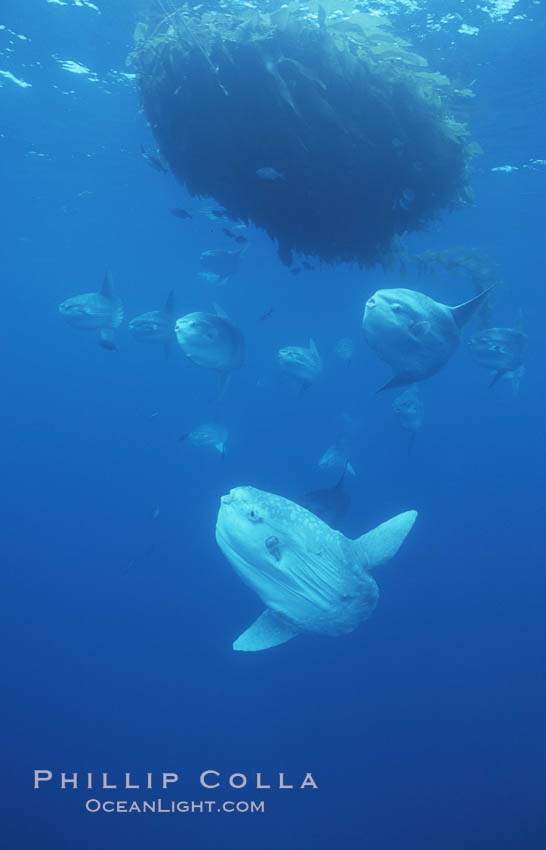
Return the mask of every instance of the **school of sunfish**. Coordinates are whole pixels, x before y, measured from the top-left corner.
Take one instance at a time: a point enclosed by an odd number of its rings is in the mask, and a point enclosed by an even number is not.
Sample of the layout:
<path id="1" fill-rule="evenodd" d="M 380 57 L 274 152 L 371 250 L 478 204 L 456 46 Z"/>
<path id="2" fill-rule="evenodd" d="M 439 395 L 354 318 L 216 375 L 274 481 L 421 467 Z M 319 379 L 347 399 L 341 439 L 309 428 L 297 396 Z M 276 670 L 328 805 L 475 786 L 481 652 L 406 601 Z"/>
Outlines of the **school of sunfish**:
<path id="1" fill-rule="evenodd" d="M 318 459 L 318 468 L 338 475 L 334 485 L 305 492 L 298 502 L 248 486 L 235 486 L 221 498 L 215 533 L 218 546 L 239 577 L 258 594 L 266 609 L 233 643 L 234 650 L 257 651 L 280 645 L 303 633 L 334 636 L 350 633 L 374 611 L 380 593 L 371 572 L 394 557 L 414 525 L 418 512 L 408 509 L 352 541 L 337 528 L 349 509 L 348 475 L 359 481 L 350 458 L 353 423 L 345 414 L 344 429 Z M 425 419 L 420 383 L 439 372 L 450 360 L 460 343 L 461 331 L 488 297 L 490 289 L 455 307 L 447 306 L 416 290 L 395 288 L 378 290 L 365 301 L 362 319 L 363 337 L 373 351 L 393 369 L 394 375 L 381 389 L 401 389 L 391 404 L 395 418 L 409 435 L 409 452 Z M 177 316 L 175 294 L 171 290 L 162 308 L 138 315 L 129 321 L 128 328 L 135 341 L 162 345 L 167 355 L 174 341 L 188 359 L 198 367 L 218 373 L 220 398 L 231 375 L 245 363 L 244 333 L 217 303 L 210 312 L 196 311 Z M 466 345 L 473 361 L 492 374 L 491 386 L 503 378 L 510 380 L 516 392 L 523 374 L 527 343 L 520 316 L 515 328 L 483 327 L 467 338 Z M 72 328 L 97 332 L 99 345 L 108 350 L 117 351 L 115 336 L 125 314 L 108 271 L 99 290 L 70 297 L 60 303 L 59 312 Z M 325 366 L 314 339 L 307 346 L 286 345 L 277 350 L 277 366 L 297 387 L 301 396 L 321 380 Z M 246 248 L 230 251 L 211 250 L 201 253 L 201 274 L 217 285 L 226 282 L 238 269 Z M 227 426 L 211 421 L 193 427 L 178 438 L 198 448 L 210 448 L 224 457 L 229 437 Z M 342 363 L 351 364 L 356 350 L 353 339 L 341 336 L 332 350 Z M 264 181 L 283 180 L 283 176 L 266 166 L 255 173 Z M 185 210 L 173 210 L 180 219 L 192 218 Z M 271 316 L 272 308 L 261 319 Z"/>

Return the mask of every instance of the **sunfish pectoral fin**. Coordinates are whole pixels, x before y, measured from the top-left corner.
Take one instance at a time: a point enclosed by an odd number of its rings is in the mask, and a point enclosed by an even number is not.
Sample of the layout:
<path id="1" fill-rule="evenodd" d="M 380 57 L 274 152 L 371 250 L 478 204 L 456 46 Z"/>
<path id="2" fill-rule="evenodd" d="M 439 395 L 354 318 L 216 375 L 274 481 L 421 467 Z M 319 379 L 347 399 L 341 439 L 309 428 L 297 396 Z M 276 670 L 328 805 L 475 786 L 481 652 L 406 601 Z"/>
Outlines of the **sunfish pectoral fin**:
<path id="1" fill-rule="evenodd" d="M 395 375 L 395 376 L 375 392 L 378 393 L 383 391 L 389 389 L 411 385 L 415 382 L 413 378 L 406 377 L 402 375 Z"/>
<path id="2" fill-rule="evenodd" d="M 110 298 L 114 296 L 113 280 L 111 272 L 107 269 L 100 292 L 100 294 L 106 297 Z"/>
<path id="3" fill-rule="evenodd" d="M 104 328 L 100 330 L 100 345 L 107 350 L 119 350 L 114 340 L 114 331 L 110 328 Z"/>
<path id="4" fill-rule="evenodd" d="M 412 527 L 417 517 L 417 511 L 408 511 L 398 515 L 383 523 L 371 531 L 356 539 L 353 543 L 357 550 L 358 560 L 367 570 L 371 570 L 386 563 L 396 554 Z"/>
<path id="5" fill-rule="evenodd" d="M 239 651 L 258 651 L 282 644 L 299 634 L 298 630 L 270 609 L 266 609 L 254 622 L 233 644 L 233 649 Z"/>
<path id="6" fill-rule="evenodd" d="M 413 325 L 411 329 L 411 333 L 414 337 L 418 339 L 422 339 L 430 331 L 431 327 L 430 322 L 426 321 L 421 321 Z"/>
<path id="7" fill-rule="evenodd" d="M 494 287 L 492 286 L 477 295 L 476 297 L 455 307 L 450 308 L 454 319 L 460 330 L 471 318 L 479 307 L 484 303 Z"/>

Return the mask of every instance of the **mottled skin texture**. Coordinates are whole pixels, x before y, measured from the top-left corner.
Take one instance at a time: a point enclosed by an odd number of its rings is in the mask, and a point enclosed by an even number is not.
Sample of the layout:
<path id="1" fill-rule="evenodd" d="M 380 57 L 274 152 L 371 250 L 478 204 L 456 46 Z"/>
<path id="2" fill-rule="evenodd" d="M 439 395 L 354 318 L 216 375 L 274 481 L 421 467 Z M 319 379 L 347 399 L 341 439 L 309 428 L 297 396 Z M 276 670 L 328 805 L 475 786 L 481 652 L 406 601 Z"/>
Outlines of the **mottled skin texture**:
<path id="1" fill-rule="evenodd" d="M 343 535 L 333 530 L 307 510 L 289 500 L 248 487 L 238 487 L 223 497 L 216 528 L 216 537 L 221 549 L 242 579 L 256 591 L 267 607 L 284 615 L 302 631 L 339 635 L 351 631 L 374 610 L 378 596 L 378 589 L 374 580 L 358 562 Z M 274 538 L 279 542 L 274 546 L 270 538 Z"/>
<path id="2" fill-rule="evenodd" d="M 378 290 L 367 302 L 363 319 L 363 331 L 368 344 L 374 349 L 379 357 L 390 365 L 400 379 L 398 385 L 408 384 L 429 377 L 437 372 L 449 359 L 459 345 L 460 333 L 451 308 L 438 302 L 419 292 L 405 289 Z"/>
<path id="3" fill-rule="evenodd" d="M 238 487 L 222 498 L 216 526 L 216 539 L 224 554 L 245 583 L 254 589 L 270 611 L 293 630 L 277 644 L 302 631 L 334 636 L 350 632 L 371 614 L 377 602 L 378 588 L 368 570 L 386 561 L 395 553 L 415 520 L 415 512 L 400 515 L 357 541 L 351 541 L 330 527 L 304 508 L 284 498 L 249 487 Z M 235 646 L 246 649 L 261 649 L 267 646 Z"/>
<path id="4" fill-rule="evenodd" d="M 177 320 L 175 330 L 178 342 L 185 353 L 193 362 L 200 366 L 222 372 L 228 372 L 241 366 L 244 358 L 244 341 L 241 332 L 232 322 L 225 318 L 217 315 L 201 312 L 193 312 Z"/>

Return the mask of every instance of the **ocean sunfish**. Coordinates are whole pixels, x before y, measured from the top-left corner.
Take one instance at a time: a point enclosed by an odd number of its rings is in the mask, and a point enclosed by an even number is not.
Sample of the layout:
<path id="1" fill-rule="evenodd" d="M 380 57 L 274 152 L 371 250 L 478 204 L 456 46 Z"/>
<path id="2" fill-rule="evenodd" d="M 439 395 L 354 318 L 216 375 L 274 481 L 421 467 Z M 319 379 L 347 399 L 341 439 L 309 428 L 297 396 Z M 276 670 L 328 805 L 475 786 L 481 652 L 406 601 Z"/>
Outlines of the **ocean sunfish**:
<path id="1" fill-rule="evenodd" d="M 111 275 L 107 270 L 100 291 L 87 293 L 66 299 L 59 306 L 59 311 L 68 323 L 75 328 L 87 330 L 99 330 L 99 344 L 107 350 L 117 350 L 113 331 L 123 322 L 123 307 L 121 301 L 114 293 Z"/>
<path id="2" fill-rule="evenodd" d="M 424 406 L 418 384 L 415 384 L 408 387 L 394 399 L 393 408 L 396 416 L 401 426 L 410 433 L 410 439 L 408 451 L 411 452 L 416 435 L 422 425 L 424 418 Z"/>
<path id="3" fill-rule="evenodd" d="M 243 485 L 232 489 L 228 495 L 222 497 L 216 525 L 216 540 L 224 555 L 245 583 L 254 589 L 267 608 L 258 618 L 234 643 L 234 650 L 257 651 L 281 644 L 303 632 L 334 636 L 350 633 L 374 611 L 378 597 L 378 587 L 369 572 L 391 559 L 397 552 L 413 525 L 417 515 L 414 510 L 402 513 L 355 540 L 350 540 L 304 508 L 285 498 Z"/>
<path id="4" fill-rule="evenodd" d="M 137 340 L 147 343 L 159 343 L 164 345 L 166 354 L 169 353 L 171 341 L 174 335 L 175 317 L 175 303 L 173 290 L 171 291 L 162 310 L 151 311 L 140 315 L 133 319 L 129 323 L 129 330 Z"/>
<path id="5" fill-rule="evenodd" d="M 204 424 L 181 436 L 179 441 L 189 438 L 190 442 L 197 447 L 211 447 L 217 450 L 223 458 L 225 455 L 228 432 L 225 426 L 213 424 Z"/>
<path id="6" fill-rule="evenodd" d="M 519 326 L 515 328 L 489 328 L 478 332 L 468 339 L 468 347 L 471 355 L 475 362 L 494 373 L 490 386 L 492 386 L 501 378 L 511 379 L 516 393 L 519 386 L 527 345 L 527 336 Z"/>
<path id="7" fill-rule="evenodd" d="M 485 290 L 469 301 L 455 307 L 450 307 L 434 300 L 423 293 L 406 289 L 399 288 L 378 290 L 366 303 L 363 319 L 363 329 L 366 340 L 380 358 L 392 366 L 396 374 L 382 389 L 405 386 L 433 375 L 445 365 L 456 349 L 460 340 L 460 331 L 486 299 L 490 290 Z"/>
<path id="8" fill-rule="evenodd" d="M 229 374 L 242 365 L 244 358 L 244 338 L 239 328 L 234 325 L 222 309 L 218 305 L 214 305 L 215 313 L 195 312 L 186 315 L 176 320 L 175 331 L 178 342 L 186 355 L 190 359 L 197 365 L 219 372 L 224 386 Z"/>
<path id="9" fill-rule="evenodd" d="M 322 372 L 322 360 L 313 339 L 310 339 L 308 348 L 296 346 L 290 346 L 282 348 L 278 351 L 278 361 L 283 371 L 293 376 L 300 383 L 302 392 L 318 379 Z"/>

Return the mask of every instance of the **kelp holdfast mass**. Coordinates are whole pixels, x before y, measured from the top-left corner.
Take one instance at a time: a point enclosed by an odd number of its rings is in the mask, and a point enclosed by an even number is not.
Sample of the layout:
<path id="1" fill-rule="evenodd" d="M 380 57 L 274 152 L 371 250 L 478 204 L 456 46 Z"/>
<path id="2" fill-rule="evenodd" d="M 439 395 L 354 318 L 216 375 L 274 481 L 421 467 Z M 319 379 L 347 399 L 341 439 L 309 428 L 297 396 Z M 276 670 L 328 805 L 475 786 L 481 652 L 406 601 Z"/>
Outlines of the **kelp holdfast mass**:
<path id="1" fill-rule="evenodd" d="M 359 13 L 326 15 L 322 7 L 316 17 L 285 6 L 275 14 L 262 14 L 255 10 L 232 13 L 181 9 L 135 29 L 136 47 L 130 58 L 136 65 L 142 105 L 162 153 L 173 172 L 193 195 L 215 198 L 231 218 L 254 222 L 277 240 L 281 259 L 289 265 L 294 251 L 316 256 L 325 262 L 352 261 L 371 266 L 391 254 L 396 235 L 421 228 L 443 208 L 469 203 L 468 163 L 475 150 L 468 144 L 466 126 L 455 118 L 472 92 L 455 90 L 445 76 L 430 71 L 425 60 L 411 51 L 407 43 L 396 38 L 382 19 Z M 261 180 L 257 170 L 275 169 L 277 180 Z"/>

